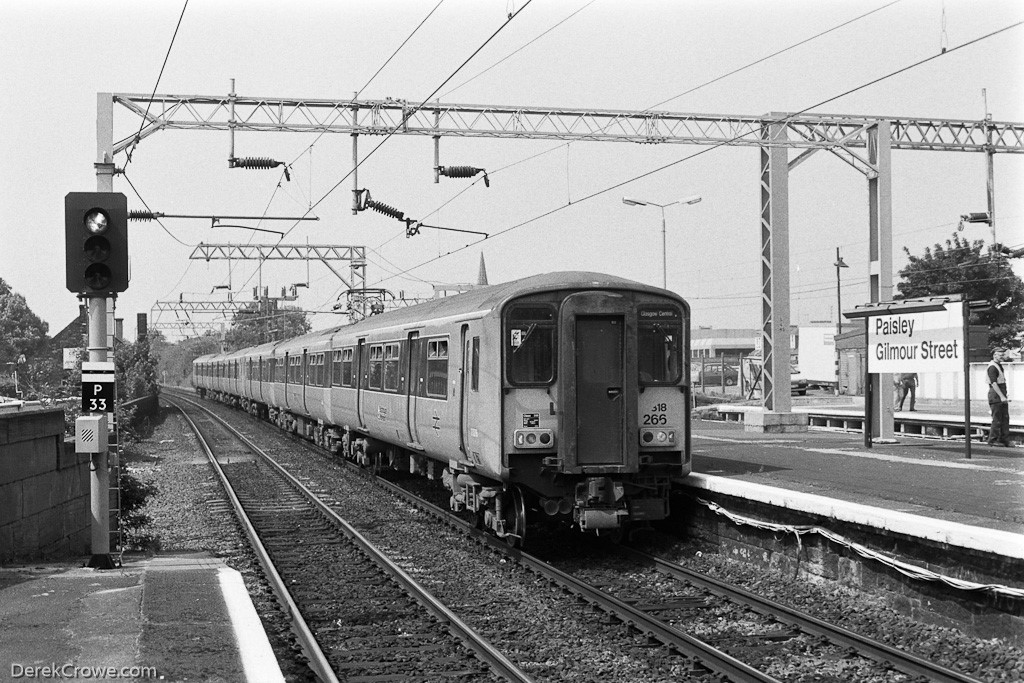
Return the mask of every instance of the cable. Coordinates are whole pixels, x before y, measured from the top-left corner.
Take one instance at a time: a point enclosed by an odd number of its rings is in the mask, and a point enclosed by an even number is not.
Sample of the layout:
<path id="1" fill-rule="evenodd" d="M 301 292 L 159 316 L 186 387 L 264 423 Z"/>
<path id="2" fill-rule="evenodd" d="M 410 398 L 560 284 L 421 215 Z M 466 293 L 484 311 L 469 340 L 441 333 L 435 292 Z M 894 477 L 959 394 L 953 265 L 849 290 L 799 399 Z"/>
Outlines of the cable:
<path id="1" fill-rule="evenodd" d="M 371 77 L 361 89 L 356 92 L 354 99 L 358 97 L 361 92 L 366 89 L 369 85 L 418 31 L 441 5 L 445 0 L 439 0 L 434 7 L 413 31 L 396 49 L 392 54 Z"/>
<path id="2" fill-rule="evenodd" d="M 174 43 L 182 22 L 189 0 L 185 0 L 183 8 L 170 42 L 162 65 L 160 70 L 145 112 L 140 123 L 140 128 L 136 135 L 131 147 L 127 153 L 126 165 L 131 163 L 134 150 L 141 139 L 140 136 L 147 120 L 149 111 L 153 100 L 169 58 Z"/>
<path id="3" fill-rule="evenodd" d="M 406 274 L 413 270 L 423 267 L 440 259 L 462 251 L 471 246 L 476 246 L 483 242 L 499 237 L 576 205 L 617 189 L 635 181 L 650 176 L 748 137 L 751 133 L 744 133 L 725 141 L 702 149 L 679 159 L 591 193 L 570 204 L 561 205 L 505 229 L 493 233 L 476 244 L 453 249 L 446 253 L 422 262 L 405 270 L 402 274 Z M 1007 26 L 961 44 L 938 54 L 930 56 L 861 85 L 769 122 L 782 124 L 813 109 L 905 72 L 939 57 L 944 56 L 1022 25 L 1024 20 Z"/>
<path id="4" fill-rule="evenodd" d="M 432 98 L 468 63 L 481 51 L 514 19 L 531 4 L 533 0 L 527 0 L 523 6 L 509 15 L 505 22 L 449 75 L 446 79 L 425 98 L 420 105 L 413 108 L 407 115 L 406 119 L 416 113 L 425 106 L 428 101 Z M 329 196 L 348 178 L 383 146 L 395 133 L 402 126 L 399 124 L 386 134 L 384 138 L 347 173 L 307 210 L 303 217 L 309 213 Z M 294 225 L 285 232 L 281 239 L 288 236 L 299 224 L 298 220 Z"/>
<path id="5" fill-rule="evenodd" d="M 187 247 L 195 248 L 197 244 L 190 244 L 183 241 L 173 234 L 163 223 L 159 218 L 154 218 L 158 224 L 169 236 L 180 244 Z M 121 173 L 139 200 L 145 207 L 148 211 L 152 213 L 152 210 L 143 198 L 126 173 Z"/>
<path id="6" fill-rule="evenodd" d="M 724 516 L 738 526 L 748 526 L 773 532 L 793 533 L 799 546 L 802 535 L 811 533 L 819 535 L 830 541 L 848 549 L 863 557 L 877 561 L 912 579 L 925 581 L 940 582 L 955 589 L 970 592 L 982 592 L 1012 599 L 1024 599 L 1024 589 L 1011 587 L 1000 584 L 983 584 L 950 577 L 889 557 L 820 526 L 779 524 L 755 519 L 731 512 L 715 503 L 696 497 L 697 502 L 719 515 Z"/>
<path id="7" fill-rule="evenodd" d="M 509 59 L 524 49 L 549 33 L 593 4 L 597 0 L 591 0 L 587 4 L 580 8 L 528 42 L 478 73 L 440 96 L 443 98 L 446 97 Z"/>
<path id="8" fill-rule="evenodd" d="M 684 96 L 709 85 L 745 70 L 814 40 L 866 17 L 874 13 L 885 9 L 902 1 L 903 0 L 894 0 L 894 1 L 833 27 L 783 49 L 768 55 L 696 86 L 684 92 L 674 96 L 656 104 L 650 106 L 640 111 L 648 111 L 666 103 Z M 506 169 L 532 159 L 552 152 L 560 149 L 569 147 L 573 143 L 565 143 L 549 149 L 503 167 L 496 170 L 491 173 L 492 176 Z M 472 187 L 472 183 L 470 186 L 465 188 L 442 205 L 438 210 L 442 208 Z M 562 23 L 576 14 L 575 13 L 547 31 L 552 30 Z M 461 85 L 445 94 L 447 95 L 462 86 Z M 577 13 L 589 6 L 589 4 L 577 11 Z M 520 50 L 509 54 L 510 57 Z M 430 212 L 427 217 L 431 216 L 435 212 Z M 528 43 L 522 47 L 527 47 L 530 43 Z M 537 38 L 541 38 L 546 32 Z M 497 62 L 494 66 L 501 62 Z M 463 85 L 470 81 L 466 81 Z"/>
<path id="9" fill-rule="evenodd" d="M 863 14 L 782 49 L 703 83 L 681 93 L 649 107 L 648 109 L 659 107 L 673 100 L 677 99 L 756 65 L 787 52 L 857 21 L 901 2 L 903 0 L 894 0 L 894 1 Z"/>

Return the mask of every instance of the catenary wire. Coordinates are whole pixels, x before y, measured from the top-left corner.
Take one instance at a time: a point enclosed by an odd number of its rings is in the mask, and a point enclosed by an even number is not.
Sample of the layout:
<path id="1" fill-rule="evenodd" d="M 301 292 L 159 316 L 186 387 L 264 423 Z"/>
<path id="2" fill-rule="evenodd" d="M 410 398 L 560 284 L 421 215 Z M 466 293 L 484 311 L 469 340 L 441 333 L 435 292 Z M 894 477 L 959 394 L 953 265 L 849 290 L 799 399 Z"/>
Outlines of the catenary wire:
<path id="1" fill-rule="evenodd" d="M 141 133 L 146 123 L 152 102 L 169 59 L 169 57 L 182 22 L 189 0 L 185 0 L 184 4 L 171 40 L 154 86 L 153 92 L 147 105 L 146 111 L 141 121 L 139 130 L 136 134 L 132 146 L 127 152 L 126 165 L 131 163 L 133 152 L 140 140 Z"/>
<path id="2" fill-rule="evenodd" d="M 577 15 L 584 10 L 591 6 L 597 0 L 591 0 L 590 2 L 576 10 L 569 15 L 534 38 L 499 60 L 441 95 L 440 97 L 446 97 L 503 63 L 560 26 Z"/>
<path id="3" fill-rule="evenodd" d="M 467 64 L 522 12 L 534 1 L 527 0 L 523 6 L 508 16 L 505 22 L 472 53 L 436 88 L 417 106 L 410 111 L 406 118 L 413 115 L 425 106 L 428 101 L 432 98 Z M 304 215 L 308 214 L 328 197 L 364 163 L 376 153 L 395 133 L 400 126 L 396 126 L 349 171 L 310 207 Z M 297 222 L 286 231 L 282 239 L 292 232 L 299 223 Z"/>
<path id="4" fill-rule="evenodd" d="M 560 205 L 526 220 L 494 233 L 474 244 L 456 248 L 438 256 L 426 260 L 403 271 L 403 275 L 446 257 L 463 251 L 471 246 L 476 246 L 482 242 L 494 239 L 560 212 L 565 209 L 608 193 L 636 181 L 656 174 L 690 160 L 731 144 L 748 136 L 748 133 L 735 136 L 728 140 L 705 148 L 676 160 L 588 194 L 572 203 Z M 781 124 L 821 106 L 898 75 L 936 59 L 1023 25 L 1023 20 L 960 44 L 943 52 L 923 59 L 804 108 L 771 121 Z"/>
<path id="5" fill-rule="evenodd" d="M 425 98 L 422 103 L 411 112 L 410 116 L 423 107 L 426 102 L 432 98 L 449 82 L 514 19 L 534 1 L 528 0 L 523 6 L 509 15 L 502 25 L 475 50 L 429 95 Z M 313 202 L 303 215 L 303 218 L 310 213 L 338 188 L 356 170 L 396 133 L 397 127 L 391 131 L 347 173 L 314 203 Z M 278 239 L 278 243 L 282 242 L 299 224 L 298 220 Z M 254 272 L 242 285 L 243 288 L 251 281 L 255 274 Z"/>
<path id="6" fill-rule="evenodd" d="M 795 48 L 813 41 L 830 33 L 898 3 L 903 0 L 894 0 L 894 1 L 832 27 L 766 56 L 753 61 L 738 68 L 715 77 L 674 96 L 641 110 L 645 112 L 691 93 L 771 59 Z M 492 176 L 519 164 L 564 148 L 568 148 L 572 143 L 564 143 L 535 154 L 496 170 L 491 173 Z M 453 201 L 477 183 L 481 179 L 476 179 L 469 185 L 426 216 L 429 217 Z M 379 247 L 391 241 L 389 240 Z"/>

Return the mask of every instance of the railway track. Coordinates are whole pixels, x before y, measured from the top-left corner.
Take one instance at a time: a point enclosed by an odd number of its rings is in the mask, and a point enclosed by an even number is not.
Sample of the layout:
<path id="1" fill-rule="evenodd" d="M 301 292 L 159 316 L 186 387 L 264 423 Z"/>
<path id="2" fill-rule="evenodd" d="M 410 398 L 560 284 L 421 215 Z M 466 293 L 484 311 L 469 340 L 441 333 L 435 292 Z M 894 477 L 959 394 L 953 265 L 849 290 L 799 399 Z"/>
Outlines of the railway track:
<path id="1" fill-rule="evenodd" d="M 589 543 L 594 555 L 576 556 L 573 561 L 546 561 L 516 550 L 435 505 L 414 497 L 395 483 L 377 479 L 380 485 L 449 525 L 563 591 L 567 591 L 630 630 L 633 650 L 644 650 L 676 676 L 744 681 L 770 681 L 788 678 L 793 669 L 791 660 L 780 664 L 780 654 L 789 659 L 797 654 L 805 658 L 810 669 L 828 662 L 842 671 L 834 680 L 857 673 L 858 677 L 888 680 L 975 681 L 969 677 L 785 607 L 661 559 L 622 547 L 621 553 L 608 552 L 609 546 Z M 717 627 L 703 627 L 700 623 L 701 613 L 720 623 Z M 291 443 L 323 453 L 304 441 L 289 437 Z M 722 629 L 722 620 L 736 622 Z M 337 459 L 316 459 L 334 464 Z"/>
<path id="2" fill-rule="evenodd" d="M 822 680 L 925 680 L 946 683 L 978 683 L 977 679 L 859 634 L 646 552 L 622 546 L 609 553 L 609 548 L 576 550 L 570 559 L 565 559 L 565 547 L 557 552 L 563 559 L 551 561 L 568 573 L 613 595 L 643 612 L 653 614 L 696 635 L 755 667 L 785 679 L 816 667 Z"/>
<path id="3" fill-rule="evenodd" d="M 179 408 L 194 429 L 229 498 L 272 587 L 292 619 L 292 627 L 312 670 L 324 681 L 353 680 L 426 680 L 494 678 L 515 681 L 532 680 L 336 513 L 300 481 L 278 465 L 262 449 L 193 402 L 178 396 L 167 401 Z"/>

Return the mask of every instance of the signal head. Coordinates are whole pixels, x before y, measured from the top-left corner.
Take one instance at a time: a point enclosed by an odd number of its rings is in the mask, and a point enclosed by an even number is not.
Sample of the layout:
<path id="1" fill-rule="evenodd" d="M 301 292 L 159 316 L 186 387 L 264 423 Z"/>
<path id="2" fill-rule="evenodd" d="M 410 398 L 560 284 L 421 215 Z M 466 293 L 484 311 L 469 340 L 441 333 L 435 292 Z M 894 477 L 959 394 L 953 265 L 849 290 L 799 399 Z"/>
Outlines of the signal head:
<path id="1" fill-rule="evenodd" d="M 125 194 L 104 192 L 81 193 L 67 193 L 65 200 L 66 272 L 68 290 L 81 294 L 108 295 L 125 291 L 128 285 L 127 202 Z"/>

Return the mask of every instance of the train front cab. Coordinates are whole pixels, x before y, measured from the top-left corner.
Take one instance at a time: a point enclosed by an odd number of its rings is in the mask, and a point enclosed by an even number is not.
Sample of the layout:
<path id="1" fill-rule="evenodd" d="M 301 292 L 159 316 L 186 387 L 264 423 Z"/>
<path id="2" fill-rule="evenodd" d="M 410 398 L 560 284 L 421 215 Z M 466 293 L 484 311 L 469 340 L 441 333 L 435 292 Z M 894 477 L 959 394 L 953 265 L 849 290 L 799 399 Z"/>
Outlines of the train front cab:
<path id="1" fill-rule="evenodd" d="M 668 515 L 671 479 L 690 473 L 689 423 L 688 308 L 683 300 L 640 290 L 592 290 L 553 296 L 549 293 L 519 300 L 506 307 L 503 317 L 505 388 L 503 401 L 505 460 L 512 477 L 540 495 L 531 503 L 549 515 L 570 516 L 582 531 L 618 534 L 630 524 L 664 519 Z"/>

